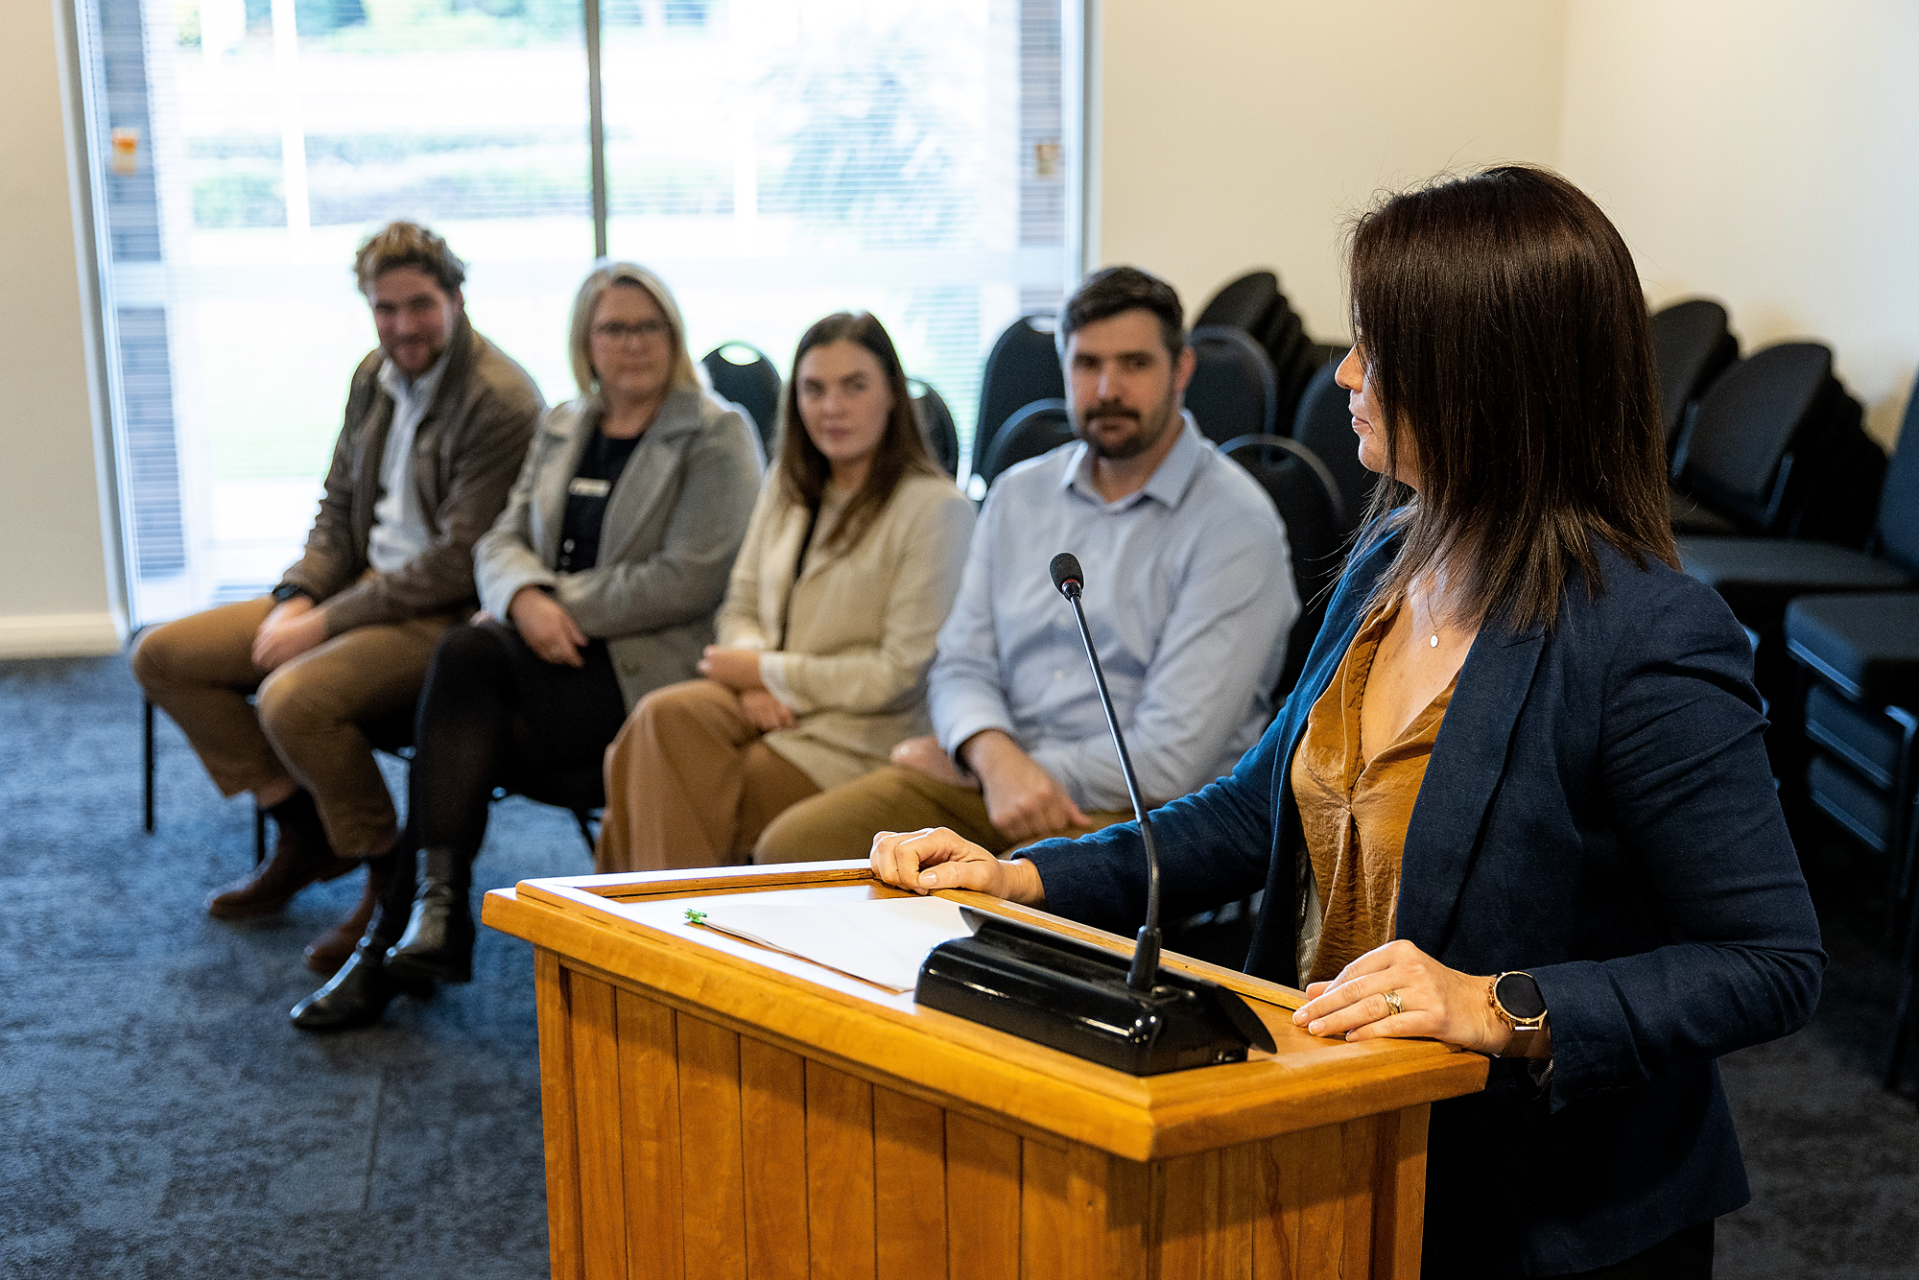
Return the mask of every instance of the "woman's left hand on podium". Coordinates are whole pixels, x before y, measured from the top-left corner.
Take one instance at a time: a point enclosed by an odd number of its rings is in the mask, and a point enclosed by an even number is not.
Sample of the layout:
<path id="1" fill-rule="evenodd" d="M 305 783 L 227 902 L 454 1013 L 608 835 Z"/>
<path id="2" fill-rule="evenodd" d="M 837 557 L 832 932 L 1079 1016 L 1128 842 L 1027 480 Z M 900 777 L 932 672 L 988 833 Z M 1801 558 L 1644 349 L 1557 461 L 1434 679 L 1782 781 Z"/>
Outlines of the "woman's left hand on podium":
<path id="1" fill-rule="evenodd" d="M 1487 1000 L 1489 977 L 1466 975 L 1442 965 L 1410 942 L 1400 938 L 1353 959 L 1332 981 L 1311 983 L 1305 989 L 1310 1000 L 1293 1014 L 1293 1023 L 1318 1036 L 1341 1036 L 1353 1042 L 1376 1038 L 1424 1037 L 1437 1039 L 1488 1054 L 1499 1054 L 1511 1040 L 1511 1028 L 1494 1013 Z M 1397 1012 L 1388 995 L 1397 997 Z"/>

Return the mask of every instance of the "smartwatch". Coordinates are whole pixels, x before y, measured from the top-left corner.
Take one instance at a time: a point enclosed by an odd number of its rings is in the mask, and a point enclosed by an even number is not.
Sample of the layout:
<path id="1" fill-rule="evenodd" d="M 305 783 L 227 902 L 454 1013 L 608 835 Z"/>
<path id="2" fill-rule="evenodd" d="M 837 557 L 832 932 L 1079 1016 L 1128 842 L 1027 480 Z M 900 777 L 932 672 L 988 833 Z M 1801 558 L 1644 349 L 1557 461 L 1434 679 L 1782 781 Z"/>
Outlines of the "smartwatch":
<path id="1" fill-rule="evenodd" d="M 270 592 L 270 597 L 277 603 L 284 603 L 297 596 L 304 596 L 312 601 L 313 595 L 303 587 L 289 583 L 281 583 Z"/>
<path id="2" fill-rule="evenodd" d="M 1531 975 L 1521 971 L 1510 971 L 1496 975 L 1489 984 L 1488 1001 L 1495 1014 L 1513 1030 L 1513 1038 L 1501 1056 L 1523 1056 L 1524 1051 L 1544 1028 L 1547 1020 L 1547 1007 L 1538 985 Z"/>

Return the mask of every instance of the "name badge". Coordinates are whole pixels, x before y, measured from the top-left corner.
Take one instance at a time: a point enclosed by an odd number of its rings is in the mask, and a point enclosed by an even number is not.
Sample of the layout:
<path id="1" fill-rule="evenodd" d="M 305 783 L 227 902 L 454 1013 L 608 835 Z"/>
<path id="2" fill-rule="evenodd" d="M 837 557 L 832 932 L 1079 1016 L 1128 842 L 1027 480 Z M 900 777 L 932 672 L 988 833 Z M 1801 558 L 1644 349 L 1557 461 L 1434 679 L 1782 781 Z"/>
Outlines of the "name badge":
<path id="1" fill-rule="evenodd" d="M 610 492 L 611 482 L 607 480 L 581 477 L 575 477 L 570 482 L 568 490 L 569 495 L 579 497 L 605 499 Z"/>

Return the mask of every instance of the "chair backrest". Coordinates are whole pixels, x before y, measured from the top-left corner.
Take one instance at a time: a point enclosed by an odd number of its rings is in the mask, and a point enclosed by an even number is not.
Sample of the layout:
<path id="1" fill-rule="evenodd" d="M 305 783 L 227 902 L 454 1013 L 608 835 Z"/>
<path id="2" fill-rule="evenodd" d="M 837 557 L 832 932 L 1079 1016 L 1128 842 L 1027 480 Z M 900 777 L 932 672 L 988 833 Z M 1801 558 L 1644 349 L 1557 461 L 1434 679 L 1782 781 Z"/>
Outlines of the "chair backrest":
<path id="1" fill-rule="evenodd" d="M 1675 458 L 1688 406 L 1697 401 L 1714 379 L 1738 358 L 1738 342 L 1728 330 L 1726 309 L 1718 303 L 1707 299 L 1692 299 L 1670 305 L 1651 315 L 1649 322 L 1661 400 L 1661 410 L 1668 460 Z"/>
<path id="2" fill-rule="evenodd" d="M 1244 436 L 1221 445 L 1221 452 L 1245 468 L 1271 497 L 1285 525 L 1294 578 L 1302 610 L 1289 633 L 1276 699 L 1290 692 L 1303 669 L 1306 656 L 1324 619 L 1330 586 L 1335 581 L 1343 563 L 1349 528 L 1343 500 L 1331 471 L 1312 449 L 1296 440 L 1268 434 Z"/>
<path id="3" fill-rule="evenodd" d="M 1884 555 L 1910 572 L 1919 575 L 1919 380 L 1916 383 L 1908 401 L 1894 451 L 1888 464 L 1877 514 L 1877 530 Z"/>
<path id="4" fill-rule="evenodd" d="M 1802 535 L 1808 495 L 1835 486 L 1814 483 L 1833 468 L 1833 454 L 1858 431 L 1858 406 L 1831 375 L 1831 351 L 1821 343 L 1793 342 L 1767 347 L 1728 367 L 1712 384 L 1690 415 L 1675 464 L 1681 488 L 1702 504 L 1733 520 L 1746 533 L 1779 537 Z M 1815 522 L 1842 522 L 1848 515 L 1822 509 Z M 1870 529 L 1870 510 L 1857 539 Z"/>
<path id="5" fill-rule="evenodd" d="M 957 476 L 959 445 L 955 421 L 948 406 L 934 387 L 922 380 L 914 378 L 908 382 L 922 434 L 929 452 L 949 476 Z"/>
<path id="6" fill-rule="evenodd" d="M 976 467 L 975 473 L 989 486 L 1000 474 L 1020 462 L 1038 457 L 1074 439 L 1070 415 L 1064 398 L 1048 398 L 1025 405 L 1013 414 L 996 435 L 982 465 Z"/>
<path id="7" fill-rule="evenodd" d="M 773 457 L 783 382 L 778 369 L 764 353 L 744 342 L 726 342 L 701 359 L 715 394 L 746 411 L 759 435 L 768 458 Z"/>
<path id="8" fill-rule="evenodd" d="M 1196 355 L 1196 367 L 1183 399 L 1202 433 L 1218 444 L 1245 435 L 1274 434 L 1278 397 L 1275 375 L 1267 353 L 1245 332 L 1235 328 L 1209 326 L 1193 329 L 1189 341 Z"/>
<path id="9" fill-rule="evenodd" d="M 1318 348 L 1306 333 L 1301 319 L 1279 287 L 1277 275 L 1264 269 L 1246 274 L 1225 286 L 1202 310 L 1193 323 L 1195 333 L 1204 328 L 1227 327 L 1243 330 L 1267 353 L 1274 375 L 1277 396 L 1274 431 L 1283 432 L 1290 422 L 1309 379 L 1323 361 Z"/>
<path id="10" fill-rule="evenodd" d="M 1259 334 L 1274 306 L 1281 301 L 1277 275 L 1269 270 L 1255 270 L 1235 279 L 1221 288 L 1192 321 L 1193 328 L 1220 327 L 1236 328 L 1251 335 Z"/>
<path id="11" fill-rule="evenodd" d="M 977 421 L 972 451 L 972 472 L 980 475 L 996 434 L 1021 407 L 1045 399 L 1063 399 L 1066 391 L 1059 353 L 1055 345 L 1052 316 L 1032 315 L 1020 317 L 1002 331 L 989 354 L 982 373 Z"/>
<path id="12" fill-rule="evenodd" d="M 1310 448 L 1333 476 L 1344 505 L 1345 532 L 1351 532 L 1363 515 L 1377 477 L 1359 462 L 1346 390 L 1335 382 L 1337 363 L 1324 364 L 1308 383 L 1293 420 L 1291 437 Z"/>

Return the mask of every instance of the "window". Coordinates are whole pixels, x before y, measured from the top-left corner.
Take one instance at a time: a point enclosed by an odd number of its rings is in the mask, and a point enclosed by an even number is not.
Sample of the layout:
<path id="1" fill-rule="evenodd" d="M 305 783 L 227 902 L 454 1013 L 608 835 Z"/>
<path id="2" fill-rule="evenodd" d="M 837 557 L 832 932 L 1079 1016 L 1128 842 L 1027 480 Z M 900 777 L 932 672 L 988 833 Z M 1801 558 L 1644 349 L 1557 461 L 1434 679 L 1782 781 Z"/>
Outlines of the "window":
<path id="1" fill-rule="evenodd" d="M 806 0 L 430 0 L 83 0 L 90 75 L 86 90 L 105 219 L 99 235 L 135 625 L 261 592 L 299 552 L 339 426 L 348 375 L 374 338 L 349 265 L 357 241 L 390 218 L 413 217 L 439 230 L 471 266 L 466 296 L 474 324 L 528 368 L 552 403 L 573 396 L 564 343 L 566 308 L 598 245 L 656 269 L 679 294 L 695 356 L 730 339 L 754 343 L 783 368 L 804 325 L 832 309 L 871 308 L 889 325 L 911 373 L 934 384 L 970 433 L 981 359 L 1001 327 L 1023 312 L 1056 308 L 1069 272 L 1061 102 L 1061 0 Z M 586 23 L 597 14 L 604 185 L 596 202 Z"/>

